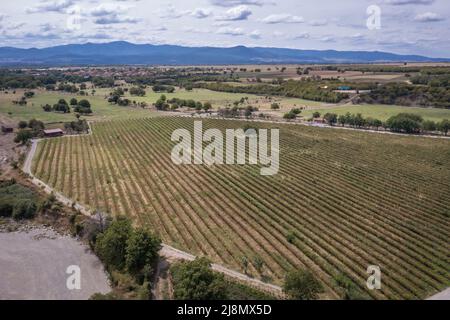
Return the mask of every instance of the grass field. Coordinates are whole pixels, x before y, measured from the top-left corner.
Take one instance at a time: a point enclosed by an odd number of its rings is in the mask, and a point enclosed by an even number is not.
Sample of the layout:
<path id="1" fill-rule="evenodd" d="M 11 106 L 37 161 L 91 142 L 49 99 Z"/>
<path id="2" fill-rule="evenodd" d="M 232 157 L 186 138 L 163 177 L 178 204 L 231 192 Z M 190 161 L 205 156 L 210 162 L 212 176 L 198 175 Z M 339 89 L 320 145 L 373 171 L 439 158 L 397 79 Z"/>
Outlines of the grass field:
<path id="1" fill-rule="evenodd" d="M 335 113 L 339 115 L 349 112 L 355 114 L 360 113 L 365 117 L 371 117 L 379 119 L 383 121 L 387 120 L 390 117 L 403 112 L 417 114 L 422 116 L 426 120 L 440 121 L 444 119 L 450 119 L 450 109 L 428 108 L 381 105 L 346 105 L 344 106 L 339 106 L 323 108 L 316 108 L 304 110 L 301 115 L 305 117 L 311 117 L 314 112 L 318 111 L 323 115 L 328 112 Z"/>
<path id="2" fill-rule="evenodd" d="M 93 135 L 87 136 L 57 138 L 40 142 L 33 164 L 33 171 L 38 177 L 69 197 L 94 209 L 100 209 L 115 215 L 126 214 L 160 234 L 164 242 L 193 253 L 210 257 L 213 261 L 243 271 L 242 257 L 249 259 L 249 274 L 280 285 L 286 272 L 297 267 L 311 269 L 325 286 L 325 297 L 336 298 L 339 292 L 333 279 L 342 272 L 371 297 L 377 299 L 423 298 L 450 285 L 450 262 L 448 242 L 450 231 L 450 140 L 381 135 L 359 132 L 312 128 L 292 125 L 283 125 L 280 134 L 280 172 L 274 176 L 260 176 L 258 166 L 175 166 L 169 157 L 174 143 L 169 139 L 174 129 L 182 128 L 193 129 L 193 119 L 164 117 L 135 120 L 107 121 L 93 124 Z M 382 290 L 366 290 L 367 269 L 368 265 L 380 265 L 382 273 Z M 213 120 L 203 121 L 204 128 L 243 128 L 244 122 Z M 260 270 L 258 260 L 265 262 Z M 257 124 L 270 129 L 270 124 Z"/>
<path id="3" fill-rule="evenodd" d="M 109 104 L 105 98 L 113 89 L 96 89 L 95 96 L 83 97 L 67 93 L 55 92 L 50 92 L 43 90 L 33 90 L 37 95 L 33 98 L 28 100 L 28 106 L 13 105 L 12 100 L 19 100 L 22 96 L 25 90 L 17 90 L 16 94 L 8 93 L 10 94 L 0 93 L 0 113 L 7 116 L 17 121 L 35 119 L 40 120 L 46 123 L 72 121 L 75 119 L 74 113 L 66 114 L 51 112 L 44 112 L 41 106 L 47 104 L 53 105 L 62 98 L 68 101 L 73 97 L 79 99 L 87 99 L 92 103 L 93 115 L 86 118 L 90 120 L 107 120 L 137 118 L 148 117 L 155 114 L 150 110 L 140 108 L 124 107 Z M 320 107 L 325 105 L 317 102 L 300 99 L 279 97 L 275 97 L 271 100 L 265 99 L 265 97 L 255 95 L 218 92 L 201 89 L 195 89 L 189 92 L 184 90 L 177 89 L 175 93 L 169 94 L 165 93 L 168 99 L 174 98 L 187 99 L 204 102 L 211 102 L 214 108 L 225 107 L 244 97 L 249 97 L 249 103 L 262 109 L 270 109 L 271 102 L 276 102 L 280 104 L 283 110 L 288 110 L 293 107 L 300 106 L 305 106 Z M 146 89 L 147 93 L 145 97 L 133 97 L 128 94 L 124 96 L 132 101 L 143 102 L 147 102 L 150 106 L 158 100 L 163 93 L 155 93 L 150 89 Z"/>

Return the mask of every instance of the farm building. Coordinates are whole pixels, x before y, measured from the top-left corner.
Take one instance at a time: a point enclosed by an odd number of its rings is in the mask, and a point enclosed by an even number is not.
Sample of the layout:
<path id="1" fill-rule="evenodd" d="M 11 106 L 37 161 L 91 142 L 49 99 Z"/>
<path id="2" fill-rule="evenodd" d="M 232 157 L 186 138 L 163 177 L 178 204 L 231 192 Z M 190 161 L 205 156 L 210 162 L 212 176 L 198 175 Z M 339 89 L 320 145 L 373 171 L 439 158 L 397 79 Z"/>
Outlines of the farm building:
<path id="1" fill-rule="evenodd" d="M 12 127 L 2 126 L 1 129 L 2 133 L 12 133 L 14 130 Z"/>
<path id="2" fill-rule="evenodd" d="M 63 136 L 64 134 L 63 130 L 59 129 L 50 129 L 48 130 L 44 130 L 44 136 L 47 137 L 56 137 Z"/>

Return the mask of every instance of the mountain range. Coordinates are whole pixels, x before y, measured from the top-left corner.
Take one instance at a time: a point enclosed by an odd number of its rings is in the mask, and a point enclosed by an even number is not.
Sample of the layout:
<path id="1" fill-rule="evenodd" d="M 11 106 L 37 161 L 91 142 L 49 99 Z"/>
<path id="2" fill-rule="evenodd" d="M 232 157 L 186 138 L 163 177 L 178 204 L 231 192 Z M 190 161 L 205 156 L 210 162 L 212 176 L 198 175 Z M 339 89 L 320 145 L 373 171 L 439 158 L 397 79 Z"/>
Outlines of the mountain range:
<path id="1" fill-rule="evenodd" d="M 243 64 L 273 64 L 277 63 L 318 64 L 357 63 L 397 62 L 450 62 L 450 58 L 432 58 L 416 55 L 401 55 L 377 51 L 347 51 L 325 50 L 304 50 L 280 48 L 236 46 L 227 48 L 213 47 L 190 47 L 169 45 L 134 44 L 122 41 L 106 43 L 93 43 L 64 45 L 39 49 L 35 48 L 27 49 L 8 47 L 0 47 L 0 65 L 5 66 L 70 66 L 101 65 L 210 65 Z"/>

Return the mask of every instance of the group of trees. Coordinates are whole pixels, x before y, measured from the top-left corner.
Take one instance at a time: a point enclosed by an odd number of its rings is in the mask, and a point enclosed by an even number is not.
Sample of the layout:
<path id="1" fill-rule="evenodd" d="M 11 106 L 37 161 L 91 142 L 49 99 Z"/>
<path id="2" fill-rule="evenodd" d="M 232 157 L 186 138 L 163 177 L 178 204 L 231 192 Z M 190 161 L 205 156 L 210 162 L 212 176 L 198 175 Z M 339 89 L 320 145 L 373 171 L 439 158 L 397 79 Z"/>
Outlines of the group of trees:
<path id="1" fill-rule="evenodd" d="M 184 300 L 222 300 L 230 298 L 229 286 L 226 282 L 223 275 L 212 270 L 210 261 L 206 258 L 197 258 L 193 261 L 185 261 L 176 263 L 170 267 L 170 271 L 173 280 L 174 298 Z M 288 297 L 297 300 L 310 300 L 317 299 L 319 294 L 323 292 L 323 286 L 310 271 L 304 270 L 295 270 L 290 272 L 286 275 L 283 290 Z"/>
<path id="2" fill-rule="evenodd" d="M 338 115 L 334 113 L 328 113 L 324 115 L 324 119 L 328 124 L 333 125 L 338 124 L 342 126 L 348 126 L 356 128 L 361 128 L 376 129 L 383 128 L 388 129 L 394 132 L 412 133 L 429 132 L 439 131 L 446 136 L 450 130 L 450 121 L 446 119 L 436 123 L 436 122 L 429 120 L 425 120 L 419 115 L 407 113 L 401 113 L 391 117 L 385 122 L 375 118 L 370 117 L 364 118 L 361 113 L 355 114 L 348 113 L 342 115 Z"/>
<path id="3" fill-rule="evenodd" d="M 284 120 L 285 119 L 289 120 L 296 119 L 297 116 L 301 113 L 301 109 L 297 108 L 293 108 L 295 109 L 291 109 L 287 114 L 286 112 L 283 116 Z"/>
<path id="4" fill-rule="evenodd" d="M 175 91 L 175 87 L 171 86 L 163 85 L 159 84 L 155 84 L 157 85 L 154 85 L 152 89 L 153 89 L 154 92 L 162 92 L 173 93 Z"/>
<path id="5" fill-rule="evenodd" d="M 375 104 L 389 104 L 409 106 L 429 106 L 441 108 L 450 108 L 450 86 L 414 85 L 399 83 L 390 83 L 378 87 L 369 93 L 363 94 L 361 96 L 361 102 Z"/>
<path id="6" fill-rule="evenodd" d="M 130 90 L 129 91 L 132 96 L 140 96 L 142 97 L 146 95 L 146 93 L 145 89 L 140 86 L 138 87 L 134 87 L 130 88 Z"/>
<path id="7" fill-rule="evenodd" d="M 422 131 L 439 131 L 445 135 L 447 135 L 450 129 L 450 120 L 445 119 L 437 123 L 433 121 L 428 120 L 424 121 L 422 117 L 418 115 L 407 113 L 401 113 L 388 119 L 386 123 L 386 127 L 390 128 L 390 130 L 396 132 L 415 133 L 419 133 Z"/>
<path id="8" fill-rule="evenodd" d="M 255 107 L 249 105 L 247 106 L 242 106 L 240 107 L 236 106 L 223 108 L 219 108 L 218 111 L 218 115 L 219 117 L 228 118 L 237 118 L 242 117 L 249 118 L 253 116 L 253 113 L 258 111 L 259 109 Z"/>
<path id="9" fill-rule="evenodd" d="M 118 217 L 102 232 L 95 236 L 94 247 L 96 253 L 104 263 L 107 269 L 111 271 L 114 270 L 121 272 L 125 272 L 131 275 L 141 284 L 150 283 L 153 275 L 154 268 L 158 260 L 161 247 L 161 240 L 146 229 L 142 228 L 133 228 L 131 221 L 125 217 Z"/>
<path id="10" fill-rule="evenodd" d="M 85 99 L 78 101 L 77 99 L 73 98 L 70 101 L 70 106 L 69 105 L 65 99 L 60 99 L 57 103 L 52 106 L 48 104 L 42 106 L 43 110 L 47 112 L 57 112 L 68 113 L 72 112 L 70 107 L 73 107 L 74 111 L 74 112 L 82 114 L 91 114 L 92 112 L 91 105 L 89 101 Z"/>
<path id="11" fill-rule="evenodd" d="M 83 120 L 78 119 L 77 121 L 68 122 L 64 124 L 65 129 L 67 133 L 77 133 L 86 132 L 86 134 L 89 130 L 89 127 L 87 121 L 83 119 Z"/>
<path id="12" fill-rule="evenodd" d="M 14 140 L 14 142 L 24 144 L 28 142 L 31 139 L 35 137 L 41 136 L 43 131 L 45 128 L 44 123 L 35 119 L 31 119 L 31 120 L 27 122 L 25 121 L 20 121 L 18 124 L 19 131 L 18 131 Z"/>
<path id="13" fill-rule="evenodd" d="M 169 100 L 167 99 L 166 95 L 162 95 L 155 104 L 156 109 L 162 111 L 171 110 L 175 110 L 182 107 L 185 107 L 199 111 L 202 110 L 206 112 L 212 109 L 212 106 L 210 102 L 206 102 L 204 103 L 190 99 L 185 99 L 173 98 Z"/>

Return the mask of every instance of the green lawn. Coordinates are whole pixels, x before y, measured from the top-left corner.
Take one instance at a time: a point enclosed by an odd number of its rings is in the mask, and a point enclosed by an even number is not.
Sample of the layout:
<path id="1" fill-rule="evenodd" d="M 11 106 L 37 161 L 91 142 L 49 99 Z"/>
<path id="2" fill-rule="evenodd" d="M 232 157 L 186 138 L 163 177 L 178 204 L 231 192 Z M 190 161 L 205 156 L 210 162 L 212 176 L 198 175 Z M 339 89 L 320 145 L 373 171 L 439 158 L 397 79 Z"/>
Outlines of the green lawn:
<path id="1" fill-rule="evenodd" d="M 23 106 L 15 105 L 11 102 L 16 99 L 20 98 L 22 91 L 17 91 L 17 95 L 9 94 L 0 94 L 0 113 L 6 115 L 15 120 L 29 120 L 34 118 L 42 121 L 46 123 L 57 122 L 72 121 L 76 118 L 74 113 L 66 114 L 51 112 L 44 112 L 41 106 L 47 104 L 54 105 L 59 99 L 63 98 L 68 101 L 73 97 L 80 99 L 88 99 L 91 103 L 94 114 L 85 118 L 92 120 L 126 119 L 133 118 L 149 117 L 155 114 L 154 112 L 140 108 L 124 107 L 109 104 L 104 98 L 103 93 L 98 93 L 94 96 L 85 97 L 64 93 L 58 93 L 33 90 L 37 96 L 28 100 L 28 106 Z"/>
<path id="2" fill-rule="evenodd" d="M 371 117 L 379 119 L 383 121 L 387 120 L 390 117 L 403 112 L 412 113 L 420 115 L 427 120 L 440 121 L 443 119 L 450 119 L 450 109 L 429 108 L 411 107 L 384 105 L 352 105 L 350 106 L 341 106 L 326 108 L 317 108 L 303 111 L 302 114 L 305 117 L 310 117 L 316 111 L 320 112 L 322 115 L 328 112 L 335 113 L 339 115 L 344 114 L 348 112 L 356 114 L 357 113 L 361 113 L 365 117 Z"/>

